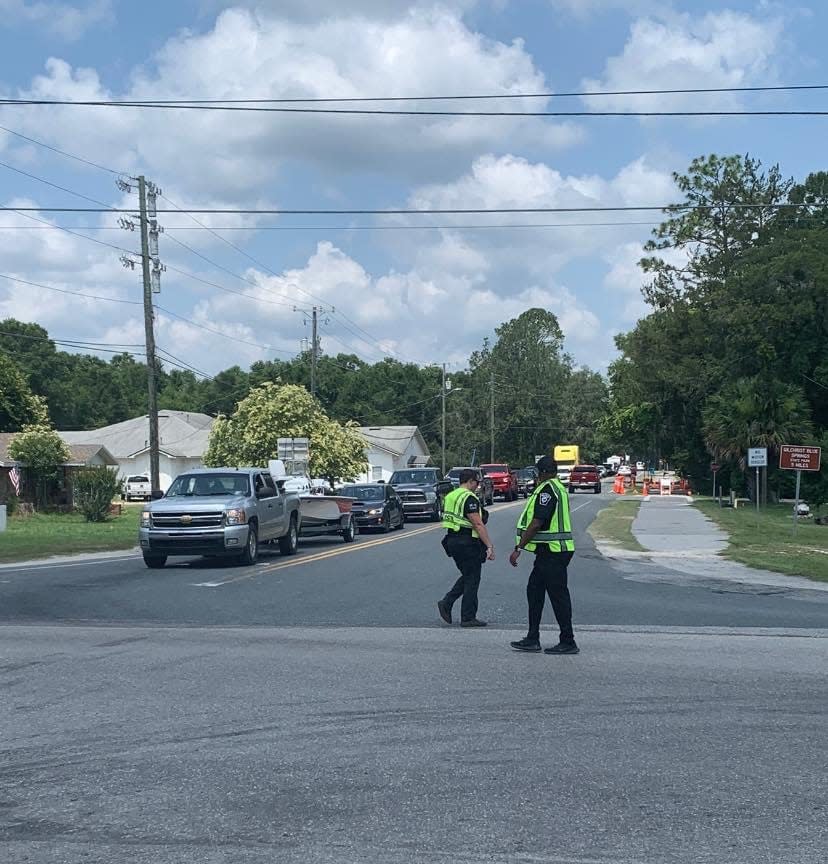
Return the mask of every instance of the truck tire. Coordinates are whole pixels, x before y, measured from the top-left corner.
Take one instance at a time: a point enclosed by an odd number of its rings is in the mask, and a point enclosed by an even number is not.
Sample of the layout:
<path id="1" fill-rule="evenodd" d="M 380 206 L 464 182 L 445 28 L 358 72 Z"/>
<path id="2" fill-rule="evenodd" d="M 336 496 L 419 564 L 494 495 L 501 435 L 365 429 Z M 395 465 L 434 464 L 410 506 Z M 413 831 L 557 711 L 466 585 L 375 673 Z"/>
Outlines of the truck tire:
<path id="1" fill-rule="evenodd" d="M 435 502 L 434 507 L 430 516 L 430 521 L 435 522 L 441 521 L 442 517 L 442 499 L 438 498 Z"/>
<path id="2" fill-rule="evenodd" d="M 241 554 L 240 561 L 243 565 L 251 566 L 255 564 L 258 558 L 259 547 L 257 526 L 255 522 L 250 522 L 248 528 L 248 536 L 244 550 Z"/>
<path id="3" fill-rule="evenodd" d="M 279 538 L 279 548 L 282 555 L 288 556 L 296 554 L 298 547 L 298 531 L 296 514 L 291 514 L 289 528 L 285 536 Z"/>
<path id="4" fill-rule="evenodd" d="M 594 488 L 594 493 L 596 494 L 600 494 L 602 490 L 601 484 L 599 482 Z"/>
<path id="5" fill-rule="evenodd" d="M 143 554 L 143 560 L 148 569 L 160 569 L 164 567 L 168 557 L 164 555 L 151 555 Z"/>

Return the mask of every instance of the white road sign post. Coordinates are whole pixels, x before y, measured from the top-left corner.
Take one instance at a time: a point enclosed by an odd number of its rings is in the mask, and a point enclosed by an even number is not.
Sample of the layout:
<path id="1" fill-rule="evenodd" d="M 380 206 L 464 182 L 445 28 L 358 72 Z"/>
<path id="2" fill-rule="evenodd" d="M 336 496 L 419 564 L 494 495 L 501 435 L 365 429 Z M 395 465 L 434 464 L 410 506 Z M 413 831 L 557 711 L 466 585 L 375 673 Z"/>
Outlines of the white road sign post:
<path id="1" fill-rule="evenodd" d="M 759 468 L 767 466 L 767 448 L 762 447 L 748 449 L 748 466 L 755 468 L 756 473 L 755 496 L 757 516 L 758 516 L 759 506 L 760 474 Z"/>

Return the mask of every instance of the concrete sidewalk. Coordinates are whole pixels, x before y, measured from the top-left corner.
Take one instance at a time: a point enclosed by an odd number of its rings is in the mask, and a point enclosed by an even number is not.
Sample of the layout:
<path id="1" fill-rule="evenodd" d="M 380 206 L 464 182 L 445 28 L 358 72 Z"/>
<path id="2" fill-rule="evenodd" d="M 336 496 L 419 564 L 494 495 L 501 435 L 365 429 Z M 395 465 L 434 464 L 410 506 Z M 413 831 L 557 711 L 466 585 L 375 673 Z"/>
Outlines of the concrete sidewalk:
<path id="1" fill-rule="evenodd" d="M 828 591 L 828 584 L 810 580 L 804 577 L 786 575 L 765 570 L 754 569 L 740 563 L 725 559 L 719 556 L 728 546 L 728 535 L 692 505 L 691 499 L 681 496 L 644 496 L 638 514 L 632 525 L 632 533 L 641 545 L 647 549 L 646 557 L 657 561 L 659 565 L 694 579 L 714 580 L 788 590 Z"/>

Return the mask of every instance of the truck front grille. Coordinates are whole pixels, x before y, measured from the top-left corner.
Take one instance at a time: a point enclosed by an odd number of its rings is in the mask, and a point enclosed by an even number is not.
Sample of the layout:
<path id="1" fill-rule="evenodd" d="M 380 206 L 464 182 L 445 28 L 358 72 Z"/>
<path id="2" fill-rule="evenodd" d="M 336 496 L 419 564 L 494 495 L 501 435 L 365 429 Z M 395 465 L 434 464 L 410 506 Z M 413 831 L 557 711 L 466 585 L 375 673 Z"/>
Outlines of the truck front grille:
<path id="1" fill-rule="evenodd" d="M 164 528 L 180 530 L 190 528 L 197 529 L 221 527 L 223 523 L 223 515 L 222 511 L 214 512 L 190 513 L 183 511 L 172 513 L 168 512 L 152 514 L 152 526 L 158 528 Z"/>

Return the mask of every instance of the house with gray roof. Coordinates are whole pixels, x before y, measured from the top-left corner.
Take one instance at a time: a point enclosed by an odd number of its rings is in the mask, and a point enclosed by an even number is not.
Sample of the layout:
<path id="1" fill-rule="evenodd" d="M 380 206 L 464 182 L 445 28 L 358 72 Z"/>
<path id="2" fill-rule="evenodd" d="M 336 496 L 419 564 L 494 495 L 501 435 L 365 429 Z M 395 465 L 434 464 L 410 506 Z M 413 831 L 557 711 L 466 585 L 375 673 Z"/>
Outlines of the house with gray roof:
<path id="1" fill-rule="evenodd" d="M 193 468 L 203 467 L 203 458 L 208 446 L 213 418 L 202 413 L 167 410 L 161 410 L 159 414 L 159 463 L 160 485 L 163 490 L 167 489 L 175 477 Z M 148 414 L 97 429 L 82 431 L 60 431 L 60 436 L 70 447 L 79 445 L 104 446 L 114 457 L 117 463 L 119 476 L 123 478 L 134 475 L 150 476 L 149 443 L 149 421 Z"/>
<path id="2" fill-rule="evenodd" d="M 373 426 L 360 427 L 359 431 L 366 442 L 366 459 L 368 463 L 368 470 L 358 478 L 358 482 L 375 482 L 382 480 L 387 482 L 394 471 L 412 467 L 421 467 L 428 464 L 431 457 L 426 443 L 417 426 Z"/>

